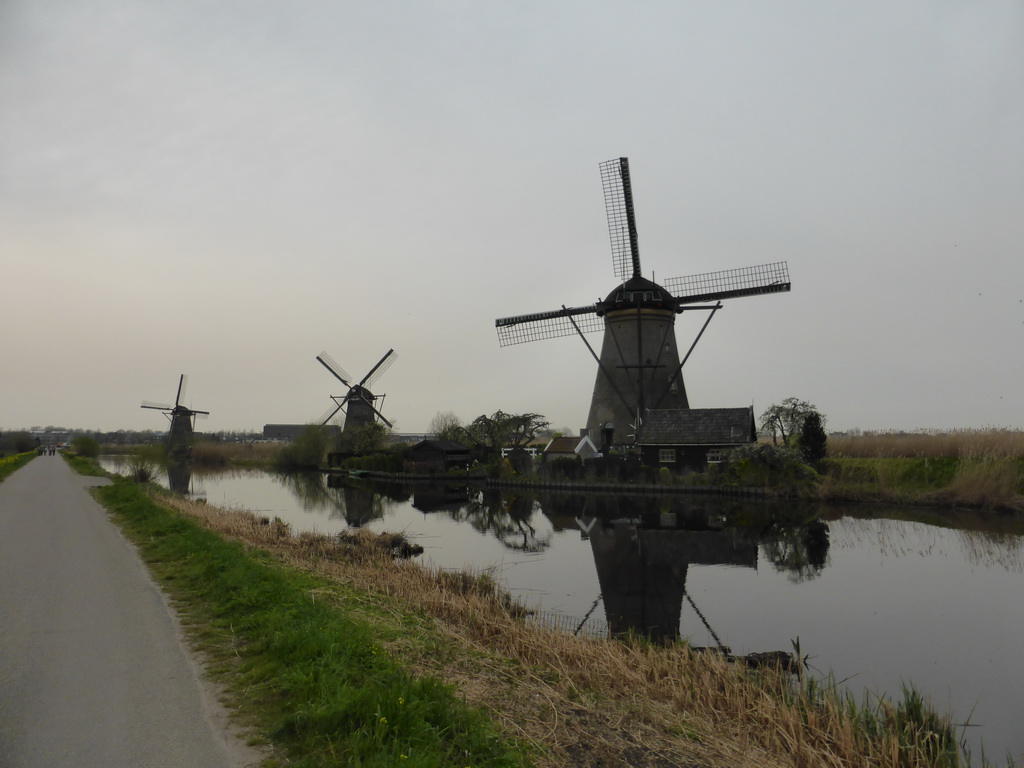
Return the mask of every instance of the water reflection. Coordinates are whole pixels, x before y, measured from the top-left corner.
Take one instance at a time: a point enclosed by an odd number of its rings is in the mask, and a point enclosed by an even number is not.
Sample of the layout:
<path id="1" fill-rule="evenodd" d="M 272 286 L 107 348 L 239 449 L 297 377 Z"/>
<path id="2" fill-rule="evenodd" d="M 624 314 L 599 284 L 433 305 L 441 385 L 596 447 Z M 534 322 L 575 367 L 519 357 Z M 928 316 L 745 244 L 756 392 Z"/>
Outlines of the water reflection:
<path id="1" fill-rule="evenodd" d="M 628 519 L 579 518 L 578 524 L 591 543 L 607 620 L 613 634 L 639 633 L 658 641 L 674 640 L 679 637 L 681 610 L 686 593 L 686 579 L 690 565 L 731 565 L 756 569 L 757 557 L 757 541 L 739 531 L 716 530 L 708 526 L 708 515 L 698 512 L 691 514 L 667 514 Z"/>
<path id="2" fill-rule="evenodd" d="M 682 606 L 687 601 L 717 645 L 726 647 L 686 587 L 689 566 L 724 566 L 757 569 L 759 547 L 778 570 L 786 572 L 794 582 L 815 577 L 826 564 L 828 548 L 827 526 L 812 515 L 801 514 L 789 508 L 766 506 L 711 505 L 687 499 L 669 499 L 561 496 L 547 498 L 545 503 L 564 519 L 570 514 L 582 537 L 590 542 L 610 632 L 616 635 L 637 633 L 658 641 L 671 641 L 680 638 Z"/>
<path id="3" fill-rule="evenodd" d="M 407 501 L 409 495 L 395 485 L 389 489 L 373 488 L 347 482 L 340 476 L 305 472 L 278 474 L 279 479 L 297 498 L 301 499 L 306 510 L 315 509 L 326 511 L 333 517 L 341 517 L 349 527 L 362 527 L 374 520 L 382 519 L 391 503 Z"/>
<path id="4" fill-rule="evenodd" d="M 171 491 L 182 494 L 187 495 L 191 492 L 192 469 L 190 463 L 186 461 L 168 462 L 165 469 L 166 473 L 168 486 Z"/>
<path id="5" fill-rule="evenodd" d="M 540 509 L 539 503 L 534 497 L 490 490 L 474 493 L 466 489 L 467 500 L 458 505 L 448 505 L 444 511 L 455 521 L 468 523 L 474 530 L 492 535 L 508 549 L 530 553 L 540 553 L 550 546 L 551 532 L 539 533 L 531 520 Z"/>

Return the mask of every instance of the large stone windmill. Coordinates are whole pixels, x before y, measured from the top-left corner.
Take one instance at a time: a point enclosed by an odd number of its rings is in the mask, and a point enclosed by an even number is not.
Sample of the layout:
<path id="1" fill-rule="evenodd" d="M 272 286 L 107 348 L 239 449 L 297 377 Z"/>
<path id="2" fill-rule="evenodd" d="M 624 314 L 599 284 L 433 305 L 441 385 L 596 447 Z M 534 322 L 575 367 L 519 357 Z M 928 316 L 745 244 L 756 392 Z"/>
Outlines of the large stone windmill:
<path id="1" fill-rule="evenodd" d="M 781 262 L 670 279 L 658 284 L 641 276 L 637 233 L 627 158 L 617 158 L 600 164 L 615 274 L 621 283 L 603 300 L 590 305 L 496 319 L 496 326 L 501 346 L 576 334 L 580 336 L 599 365 L 586 427 L 592 440 L 603 447 L 632 444 L 647 409 L 677 409 L 690 407 L 681 374 L 684 363 L 723 299 L 787 291 L 791 288 L 786 262 Z M 688 310 L 709 311 L 709 316 L 681 361 L 674 333 L 675 315 Z M 599 357 L 583 334 L 604 330 L 604 339 Z"/>
<path id="2" fill-rule="evenodd" d="M 187 384 L 187 378 L 186 374 L 181 374 L 178 388 L 174 405 L 156 403 L 145 401 L 141 404 L 141 408 L 161 410 L 170 421 L 167 438 L 167 452 L 170 457 L 177 459 L 187 458 L 190 454 L 196 417 L 209 415 L 209 411 L 194 410 L 182 404 Z"/>

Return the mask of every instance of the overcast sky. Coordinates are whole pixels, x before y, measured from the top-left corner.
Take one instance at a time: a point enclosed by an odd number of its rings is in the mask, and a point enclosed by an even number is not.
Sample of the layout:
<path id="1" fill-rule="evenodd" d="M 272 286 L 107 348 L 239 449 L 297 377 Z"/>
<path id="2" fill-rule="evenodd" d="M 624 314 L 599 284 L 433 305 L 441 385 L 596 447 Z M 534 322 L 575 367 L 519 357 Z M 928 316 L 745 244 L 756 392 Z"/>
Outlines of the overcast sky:
<path id="1" fill-rule="evenodd" d="M 730 301 L 714 318 L 683 370 L 692 407 L 767 406 L 792 395 L 817 405 L 833 429 L 1024 428 L 1024 6 L 1017 0 L 651 2 L 371 2 L 238 0 L 141 3 L 130 0 L 0 0 L 0 429 L 50 425 L 108 430 L 166 428 L 160 412 L 140 409 L 141 401 L 173 401 L 180 373 L 190 375 L 186 404 L 212 412 L 202 430 L 261 429 L 264 423 L 312 421 L 343 389 L 314 359 L 324 349 L 358 379 L 391 347 L 399 357 L 376 386 L 398 431 L 424 431 L 437 411 L 453 411 L 464 420 L 497 410 L 542 412 L 558 428 L 585 424 L 597 366 L 578 337 L 499 348 L 494 318 L 592 303 L 615 287 L 598 163 L 622 155 L 630 158 L 643 271 L 655 279 L 788 260 L 793 292 Z M 678 344 L 687 349 L 706 315 L 691 311 L 677 321 Z"/>

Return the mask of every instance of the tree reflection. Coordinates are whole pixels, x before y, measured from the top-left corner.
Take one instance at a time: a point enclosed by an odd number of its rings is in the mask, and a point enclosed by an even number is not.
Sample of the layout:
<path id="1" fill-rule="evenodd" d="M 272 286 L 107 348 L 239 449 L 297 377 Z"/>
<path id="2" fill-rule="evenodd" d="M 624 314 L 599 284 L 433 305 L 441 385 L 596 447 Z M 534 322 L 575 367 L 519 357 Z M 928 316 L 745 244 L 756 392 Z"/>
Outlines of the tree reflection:
<path id="1" fill-rule="evenodd" d="M 294 472 L 278 474 L 278 481 L 292 492 L 302 503 L 305 510 L 325 513 L 332 518 L 342 518 L 351 527 L 361 527 L 374 519 L 383 518 L 386 506 L 386 497 L 373 489 L 358 486 L 344 482 L 341 478 L 316 472 Z"/>
<path id="2" fill-rule="evenodd" d="M 829 545 L 828 527 L 825 523 L 815 520 L 799 527 L 777 530 L 763 536 L 761 546 L 765 555 L 777 570 L 785 572 L 790 582 L 797 583 L 813 579 L 820 575 L 826 563 Z"/>
<path id="3" fill-rule="evenodd" d="M 493 535 L 505 546 L 514 550 L 526 552 L 541 552 L 550 546 L 552 532 L 539 533 L 531 520 L 540 512 L 540 505 L 533 497 L 489 491 L 485 491 L 455 509 L 447 511 L 452 519 L 470 524 L 477 531 Z"/>

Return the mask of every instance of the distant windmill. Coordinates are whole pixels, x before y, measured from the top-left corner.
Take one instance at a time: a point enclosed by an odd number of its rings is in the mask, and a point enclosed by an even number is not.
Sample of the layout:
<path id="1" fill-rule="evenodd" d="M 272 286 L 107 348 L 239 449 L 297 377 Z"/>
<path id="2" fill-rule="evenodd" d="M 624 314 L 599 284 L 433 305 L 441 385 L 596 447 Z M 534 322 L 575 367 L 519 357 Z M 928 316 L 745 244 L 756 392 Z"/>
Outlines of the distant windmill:
<path id="1" fill-rule="evenodd" d="M 606 298 L 591 305 L 496 319 L 495 323 L 501 346 L 575 334 L 579 334 L 599 365 L 586 427 L 592 439 L 601 446 L 631 444 L 646 410 L 689 408 L 681 368 L 723 299 L 787 291 L 791 288 L 787 264 L 783 262 L 670 279 L 660 285 L 641 277 L 638 243 L 628 159 L 620 157 L 600 164 L 615 274 L 621 283 Z M 710 314 L 681 362 L 674 333 L 675 315 L 687 310 L 709 310 Z M 599 357 L 583 334 L 602 330 L 605 334 Z M 698 306 L 703 302 L 717 302 L 711 305 Z"/>
<path id="2" fill-rule="evenodd" d="M 186 455 L 190 452 L 196 416 L 206 416 L 210 412 L 191 409 L 183 405 L 181 401 L 185 394 L 187 383 L 187 378 L 186 374 L 181 374 L 174 406 L 143 401 L 141 408 L 161 410 L 170 421 L 167 440 L 167 450 L 169 455 Z"/>
<path id="3" fill-rule="evenodd" d="M 326 369 L 348 389 L 343 396 L 332 396 L 335 406 L 324 414 L 318 422 L 325 425 L 340 411 L 344 410 L 346 417 L 343 432 L 349 432 L 360 427 L 372 424 L 378 419 L 391 428 L 392 424 L 383 416 L 375 402 L 379 400 L 382 406 L 385 395 L 376 395 L 370 390 L 383 374 L 393 363 L 397 356 L 393 349 L 389 349 L 373 368 L 357 383 L 352 383 L 354 379 L 325 352 L 321 352 L 316 358 Z"/>

